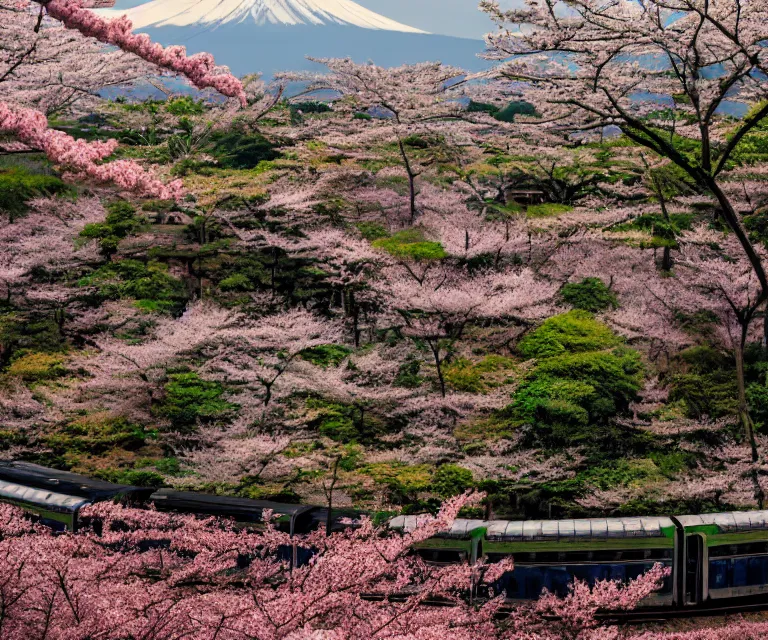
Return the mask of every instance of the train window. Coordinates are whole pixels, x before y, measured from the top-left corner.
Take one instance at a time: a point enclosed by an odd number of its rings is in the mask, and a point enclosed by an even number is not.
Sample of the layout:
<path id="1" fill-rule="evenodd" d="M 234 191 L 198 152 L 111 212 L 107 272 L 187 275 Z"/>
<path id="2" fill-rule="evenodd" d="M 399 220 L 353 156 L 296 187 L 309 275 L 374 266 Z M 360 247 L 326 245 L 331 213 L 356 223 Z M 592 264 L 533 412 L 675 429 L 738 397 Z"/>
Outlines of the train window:
<path id="1" fill-rule="evenodd" d="M 710 562 L 709 569 L 709 588 L 710 590 L 714 589 L 729 588 L 729 560 L 715 560 Z"/>
<path id="2" fill-rule="evenodd" d="M 768 556 L 751 556 L 711 560 L 709 564 L 709 589 L 733 588 L 762 585 L 768 585 Z"/>
<path id="3" fill-rule="evenodd" d="M 491 552 L 486 554 L 486 558 L 489 563 L 494 563 L 499 562 L 505 559 L 512 558 L 516 561 L 519 561 L 520 556 L 517 554 L 495 553 Z M 525 555 L 524 553 L 520 555 Z"/>
<path id="4" fill-rule="evenodd" d="M 725 545 L 710 547 L 709 552 L 710 558 L 721 557 L 744 555 L 742 556 L 751 556 L 763 554 L 768 554 L 768 541 L 759 541 L 757 542 L 752 542 L 735 545 Z"/>
<path id="5" fill-rule="evenodd" d="M 465 551 L 445 549 L 418 549 L 416 552 L 425 562 L 439 564 L 459 564 L 467 561 L 467 554 Z"/>
<path id="6" fill-rule="evenodd" d="M 749 585 L 756 585 L 768 583 L 768 557 L 753 557 L 748 559 L 747 570 L 747 579 Z"/>
<path id="7" fill-rule="evenodd" d="M 616 551 L 610 550 L 551 552 L 505 554 L 501 553 L 487 553 L 488 561 L 495 562 L 512 555 L 516 563 L 531 564 L 573 564 L 585 562 L 606 562 L 611 563 L 633 561 L 648 561 L 655 560 L 660 562 L 671 561 L 673 556 L 673 549 L 633 549 Z"/>
<path id="8" fill-rule="evenodd" d="M 494 586 L 494 592 L 499 593 L 504 591 L 510 599 L 530 600 L 538 598 L 544 588 L 560 596 L 567 595 L 569 586 L 575 578 L 592 585 L 601 580 L 618 580 L 625 582 L 636 578 L 652 569 L 655 563 L 648 563 L 614 563 L 548 566 L 526 566 L 517 564 L 514 570 L 506 573 Z M 667 577 L 660 592 L 668 594 L 672 589 L 672 579 Z"/>
<path id="9" fill-rule="evenodd" d="M 41 524 L 51 529 L 55 532 L 63 532 L 67 530 L 67 525 L 63 522 L 56 520 L 44 517 L 40 517 L 38 521 Z"/>
<path id="10" fill-rule="evenodd" d="M 296 566 L 301 567 L 307 565 L 317 553 L 316 550 L 298 546 L 296 549 Z"/>

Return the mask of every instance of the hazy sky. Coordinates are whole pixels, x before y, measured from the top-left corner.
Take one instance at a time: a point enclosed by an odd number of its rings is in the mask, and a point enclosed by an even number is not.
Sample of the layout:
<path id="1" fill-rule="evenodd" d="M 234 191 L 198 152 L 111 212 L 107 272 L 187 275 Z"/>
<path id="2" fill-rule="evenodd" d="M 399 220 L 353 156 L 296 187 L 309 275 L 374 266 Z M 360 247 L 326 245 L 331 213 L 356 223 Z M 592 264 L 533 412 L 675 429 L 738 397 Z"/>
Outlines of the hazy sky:
<path id="1" fill-rule="evenodd" d="M 494 27 L 489 19 L 478 10 L 478 0 L 355 0 L 360 4 L 387 17 L 409 25 L 435 33 L 471 38 L 480 38 Z M 142 4 L 146 0 L 117 0 L 116 8 L 127 8 Z M 510 6 L 514 0 L 504 0 L 503 6 Z"/>

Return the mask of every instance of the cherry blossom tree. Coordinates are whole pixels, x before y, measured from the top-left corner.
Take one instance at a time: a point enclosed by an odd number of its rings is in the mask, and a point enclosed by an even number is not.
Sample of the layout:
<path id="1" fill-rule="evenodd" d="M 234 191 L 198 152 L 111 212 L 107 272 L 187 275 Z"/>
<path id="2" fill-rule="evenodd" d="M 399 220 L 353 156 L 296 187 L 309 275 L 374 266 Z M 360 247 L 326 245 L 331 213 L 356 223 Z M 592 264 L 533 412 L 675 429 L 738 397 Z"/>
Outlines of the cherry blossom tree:
<path id="1" fill-rule="evenodd" d="M 47 118 L 39 112 L 0 100 L 0 134 L 11 137 L 27 147 L 45 152 L 49 159 L 77 180 L 93 180 L 97 182 L 112 182 L 127 190 L 166 199 L 181 198 L 181 184 L 178 180 L 166 185 L 132 161 L 122 160 L 100 163 L 111 155 L 117 147 L 117 141 L 89 143 L 48 127 Z M 68 29 L 120 49 L 156 66 L 182 75 L 200 89 L 211 87 L 224 95 L 237 98 L 244 106 L 248 101 L 242 83 L 224 68 L 217 67 L 209 53 L 188 57 L 183 47 L 164 47 L 152 43 L 148 36 L 132 34 L 130 21 L 125 18 L 106 20 L 88 10 L 88 6 L 104 6 L 103 2 L 96 0 L 83 4 L 74 0 L 50 0 L 40 3 L 39 21 L 47 14 Z M 20 63 L 11 62 L 10 72 L 15 71 L 27 57 L 24 50 L 16 54 Z M 31 5 L 26 0 L 14 7 L 22 10 Z"/>
<path id="2" fill-rule="evenodd" d="M 277 394 L 276 386 L 302 353 L 314 347 L 339 341 L 342 335 L 341 327 L 337 324 L 320 318 L 307 311 L 292 310 L 263 318 L 252 324 L 243 326 L 232 325 L 217 336 L 219 345 L 216 352 L 206 365 L 219 378 L 244 389 L 242 395 L 259 398 L 257 402 L 266 408 Z M 286 393 L 293 391 L 288 387 Z"/>
<path id="3" fill-rule="evenodd" d="M 63 199 L 41 198 L 29 202 L 30 212 L 23 220 L 15 222 L 9 218 L 0 219 L 0 280 L 5 291 L 5 302 L 10 303 L 14 292 L 25 286 L 30 286 L 33 272 L 45 271 L 52 275 L 64 273 L 77 266 L 100 261 L 94 247 L 78 246 L 77 239 L 80 232 L 87 224 L 103 220 L 104 209 L 96 198 L 83 198 L 76 204 Z"/>
<path id="4" fill-rule="evenodd" d="M 75 535 L 53 536 L 25 521 L 16 510 L 3 505 L 1 515 L 0 561 L 4 568 L 0 594 L 4 604 L 0 618 L 4 637 L 36 636 L 45 627 L 50 637 L 142 637 L 171 640 L 185 637 L 239 639 L 316 638 L 323 628 L 335 638 L 433 638 L 450 636 L 467 640 L 494 631 L 491 617 L 498 607 L 495 601 L 478 610 L 463 605 L 447 609 L 420 606 L 425 599 L 442 596 L 460 605 L 456 591 L 468 584 L 473 568 L 465 564 L 446 568 L 430 567 L 409 555 L 410 546 L 448 527 L 468 498 L 463 496 L 448 503 L 436 518 L 425 517 L 416 530 L 382 537 L 367 519 L 360 527 L 327 537 L 318 531 L 301 542 L 319 551 L 313 563 L 290 570 L 273 555 L 279 545 L 292 545 L 295 540 L 269 526 L 264 532 L 239 532 L 228 523 L 99 505 L 89 508 L 83 515 L 101 521 L 101 536 L 86 529 Z M 418 587 L 403 603 L 390 602 L 386 596 L 400 592 L 407 586 Z M 510 565 L 501 563 L 488 573 L 491 580 Z M 239 556 L 249 558 L 248 567 L 234 572 Z M 366 592 L 385 596 L 382 602 L 361 599 Z"/>
<path id="5" fill-rule="evenodd" d="M 505 11 L 494 0 L 485 0 L 480 6 L 500 26 L 498 31 L 487 36 L 489 58 L 506 61 L 495 71 L 498 76 L 517 83 L 518 91 L 538 108 L 541 126 L 567 134 L 601 130 L 615 124 L 630 140 L 679 166 L 702 192 L 713 195 L 724 221 L 734 234 L 758 284 L 758 291 L 739 312 L 747 326 L 768 298 L 768 281 L 764 260 L 748 236 L 734 203 L 723 183 L 741 142 L 768 114 L 765 83 L 761 79 L 768 65 L 764 41 L 767 35 L 763 3 L 730 0 L 714 3 L 696 1 L 604 4 L 590 0 L 579 0 L 562 13 L 551 0 L 540 3 L 529 2 L 525 8 Z M 719 112 L 725 101 L 733 97 L 756 104 L 746 117 L 729 126 L 719 121 Z M 748 436 L 752 438 L 748 406 L 741 401 L 739 410 Z M 667 110 L 654 96 L 685 96 Z M 693 139 L 695 150 L 690 155 L 681 146 Z"/>
<path id="6" fill-rule="evenodd" d="M 531 271 L 491 272 L 473 276 L 446 267 L 427 270 L 420 277 L 411 269 L 402 266 L 394 269 L 381 286 L 392 307 L 402 319 L 402 333 L 409 338 L 426 343 L 433 357 L 441 393 L 444 398 L 447 392 L 443 371 L 443 362 L 452 355 L 455 343 L 462 338 L 469 324 L 485 319 L 499 321 L 527 321 L 546 317 L 552 309 L 556 285 L 538 280 Z"/>
<path id="7" fill-rule="evenodd" d="M 120 638 L 127 636 L 169 640 L 192 637 L 210 640 L 308 640 L 325 639 L 434 640 L 447 637 L 468 640 L 484 637 L 500 640 L 569 638 L 573 640 L 618 639 L 619 630 L 596 622 L 597 611 L 631 609 L 660 586 L 666 571 L 659 566 L 625 586 L 604 581 L 591 588 L 578 582 L 564 600 L 548 594 L 538 603 L 519 609 L 501 624 L 494 620 L 502 600 L 497 598 L 471 605 L 462 596 L 472 582 L 491 584 L 512 567 L 511 560 L 489 565 L 430 566 L 409 552 L 412 546 L 448 528 L 463 507 L 480 497 L 464 495 L 446 502 L 437 516 L 419 517 L 416 526 L 401 532 L 381 532 L 366 517 L 356 527 L 326 536 L 322 530 L 297 539 L 279 531 L 267 521 L 265 529 L 242 530 L 225 521 L 100 504 L 83 509 L 83 517 L 99 524 L 98 534 L 86 526 L 74 534 L 55 535 L 28 520 L 15 507 L 0 506 L 0 565 L 3 569 L 0 585 L 0 633 L 9 638 L 33 637 Z M 316 550 L 312 563 L 291 568 L 277 558 L 277 549 L 297 543 Z M 438 597 L 451 606 L 424 606 L 425 602 Z M 659 633 L 652 638 L 660 640 L 668 636 Z"/>
<path id="8" fill-rule="evenodd" d="M 152 67 L 136 56 L 120 51 L 107 51 L 104 46 L 78 32 L 54 24 L 52 19 L 46 18 L 37 29 L 40 18 L 31 5 L 8 0 L 4 0 L 0 6 L 0 82 L 5 100 L 20 105 L 33 107 L 48 115 L 76 105 L 89 106 L 94 103 L 95 93 L 105 88 L 128 84 L 151 73 Z"/>
<path id="9" fill-rule="evenodd" d="M 374 110 L 383 110 L 381 116 L 392 124 L 386 129 L 395 140 L 405 171 L 409 188 L 409 207 L 411 222 L 416 218 L 417 212 L 416 199 L 417 195 L 416 180 L 420 172 L 408 151 L 406 137 L 424 132 L 425 124 L 432 120 L 455 117 L 463 108 L 452 91 L 459 83 L 464 74 L 462 70 L 437 63 L 424 63 L 388 69 L 371 64 L 358 64 L 349 59 L 312 59 L 328 67 L 330 73 L 324 76 L 301 74 L 286 75 L 287 79 L 311 82 L 308 91 L 324 89 L 336 91 L 349 100 L 353 108 L 363 111 Z"/>

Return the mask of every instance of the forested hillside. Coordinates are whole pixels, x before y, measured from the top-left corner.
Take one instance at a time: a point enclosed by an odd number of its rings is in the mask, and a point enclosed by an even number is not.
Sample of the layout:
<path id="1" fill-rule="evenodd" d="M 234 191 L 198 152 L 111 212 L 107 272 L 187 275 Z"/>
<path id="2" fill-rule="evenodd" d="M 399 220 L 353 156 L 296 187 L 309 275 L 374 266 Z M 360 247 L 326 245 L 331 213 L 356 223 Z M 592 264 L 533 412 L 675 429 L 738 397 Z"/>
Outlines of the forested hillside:
<path id="1" fill-rule="evenodd" d="M 768 569 L 765 499 L 768 434 L 768 8 L 763 0 L 654 0 L 638 3 L 535 2 L 507 12 L 492 0 L 480 4 L 497 25 L 482 55 L 497 66 L 481 75 L 430 62 L 390 69 L 339 59 L 321 59 L 323 74 L 281 73 L 268 86 L 255 74 L 238 79 L 206 53 L 188 56 L 183 46 L 164 47 L 134 33 L 127 17 L 109 21 L 89 10 L 114 4 L 108 0 L 0 0 L 0 468 L 0 621 L 0 638 L 90 640 L 620 640 L 754 640 L 766 636 L 764 619 L 655 624 L 660 617 L 765 609 Z M 143 83 L 163 99 L 131 99 Z"/>
<path id="2" fill-rule="evenodd" d="M 113 156 L 153 166 L 180 199 L 144 198 L 91 184 L 75 186 L 43 155 L 10 146 L 2 159 L 2 263 L 0 447 L 5 458 L 22 458 L 119 482 L 180 487 L 243 496 L 324 504 L 332 484 L 336 502 L 376 510 L 421 510 L 474 486 L 488 493 L 486 510 L 502 517 L 699 512 L 762 505 L 764 429 L 768 409 L 762 304 L 741 322 L 758 282 L 717 201 L 681 169 L 616 130 L 566 137 L 535 128 L 536 107 L 479 84 L 444 85 L 461 71 L 427 64 L 390 71 L 328 60 L 329 76 L 303 79 L 338 91 L 338 100 L 286 99 L 253 79 L 247 109 L 187 96 L 140 103 L 68 100 L 50 94 L 52 126 L 79 140 L 117 142 Z M 759 121 L 724 167 L 721 182 L 760 257 L 766 242 L 768 122 Z M 682 128 L 666 135 L 690 158 L 702 151 L 696 135 Z M 739 409 L 740 384 L 747 400 L 759 459 L 754 461 Z M 727 142 L 740 122 L 724 115 L 712 124 L 712 138 Z M 644 118 L 661 132 L 668 112 L 660 107 Z"/>

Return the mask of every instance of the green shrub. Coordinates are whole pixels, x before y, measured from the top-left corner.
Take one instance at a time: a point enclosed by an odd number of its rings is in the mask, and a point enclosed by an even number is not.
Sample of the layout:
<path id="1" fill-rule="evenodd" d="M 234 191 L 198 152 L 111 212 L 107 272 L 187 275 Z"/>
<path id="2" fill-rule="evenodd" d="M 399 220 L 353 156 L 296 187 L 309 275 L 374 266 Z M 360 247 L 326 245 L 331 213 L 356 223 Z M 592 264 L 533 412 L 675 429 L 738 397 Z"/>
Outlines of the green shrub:
<path id="1" fill-rule="evenodd" d="M 478 362 L 473 362 L 465 358 L 459 358 L 445 367 L 443 372 L 446 383 L 455 390 L 473 393 L 482 393 L 505 382 L 507 378 L 506 372 L 514 367 L 514 361 L 503 356 L 491 355 Z"/>
<path id="2" fill-rule="evenodd" d="M 171 476 L 183 475 L 179 459 L 175 457 L 167 457 L 151 462 L 160 473 Z"/>
<path id="3" fill-rule="evenodd" d="M 348 443 L 357 442 L 359 438 L 359 432 L 353 418 L 347 415 L 341 414 L 335 414 L 328 413 L 323 418 L 320 423 L 318 428 L 320 435 L 342 443 Z"/>
<path id="4" fill-rule="evenodd" d="M 14 446 L 24 446 L 28 444 L 27 437 L 22 433 L 18 431 L 0 429 L 0 451 L 5 451 Z"/>
<path id="5" fill-rule="evenodd" d="M 365 456 L 365 452 L 363 448 L 357 445 L 351 444 L 343 447 L 341 456 L 339 460 L 339 468 L 343 471 L 351 472 L 359 467 Z"/>
<path id="6" fill-rule="evenodd" d="M 30 353 L 19 358 L 13 361 L 7 371 L 8 375 L 20 378 L 26 382 L 35 382 L 54 379 L 65 375 L 67 371 L 64 365 L 64 357 L 60 354 L 34 353 Z"/>
<path id="7" fill-rule="evenodd" d="M 532 205 L 527 208 L 527 217 L 532 218 L 536 218 L 551 217 L 563 214 L 572 211 L 573 207 L 568 205 L 556 203 L 544 203 L 546 204 Z"/>
<path id="8" fill-rule="evenodd" d="M 591 425 L 607 423 L 608 419 L 627 410 L 641 388 L 643 381 L 643 367 L 639 353 L 621 345 L 621 340 L 606 325 L 596 322 L 589 312 L 573 311 L 550 319 L 526 337 L 519 347 L 526 357 L 539 357 L 538 365 L 516 391 L 513 404 L 501 413 L 510 417 L 514 425 L 533 425 L 535 439 L 551 446 L 566 445 L 589 438 Z"/>
<path id="9" fill-rule="evenodd" d="M 219 288 L 223 291 L 252 291 L 255 287 L 247 275 L 241 273 L 237 273 L 222 279 L 219 283 Z"/>
<path id="10" fill-rule="evenodd" d="M 167 213 L 173 210 L 176 205 L 174 201 L 170 200 L 149 199 L 143 203 L 141 209 L 146 212 L 156 212 Z"/>
<path id="11" fill-rule="evenodd" d="M 444 368 L 443 373 L 446 383 L 452 388 L 458 391 L 473 393 L 479 393 L 485 390 L 485 385 L 482 379 L 482 374 L 472 362 L 465 358 L 459 358 Z"/>
<path id="12" fill-rule="evenodd" d="M 609 465 L 593 467 L 578 475 L 578 479 L 587 485 L 602 490 L 606 490 L 618 487 L 641 486 L 650 481 L 658 481 L 663 480 L 664 476 L 653 460 L 648 458 L 638 459 L 621 459 L 614 461 Z"/>
<path id="13" fill-rule="evenodd" d="M 203 380 L 197 373 L 189 372 L 169 375 L 169 381 L 165 386 L 166 395 L 161 405 L 155 409 L 157 414 L 170 420 L 174 428 L 187 429 L 194 427 L 199 422 L 207 423 L 226 417 L 234 411 L 237 407 L 223 399 L 224 389 L 221 383 Z"/>
<path id="14" fill-rule="evenodd" d="M 167 486 L 162 475 L 152 471 L 129 469 L 131 470 L 117 469 L 103 469 L 92 472 L 96 477 L 111 483 L 131 485 L 138 487 L 154 488 Z"/>
<path id="15" fill-rule="evenodd" d="M 31 172 L 25 168 L 14 167 L 12 168 L 0 168 L 0 211 L 4 211 L 10 214 L 11 218 L 28 210 L 26 203 L 36 197 L 62 195 L 73 193 L 71 188 L 56 176 Z"/>
<path id="16" fill-rule="evenodd" d="M 429 491 L 432 485 L 433 471 L 429 465 L 408 465 L 397 462 L 384 462 L 367 465 L 361 469 L 362 473 L 371 477 L 377 483 L 387 487 L 390 499 L 396 503 L 406 503 L 414 501 L 418 493 Z"/>
<path id="17" fill-rule="evenodd" d="M 687 416 L 696 419 L 706 416 L 717 418 L 734 414 L 737 409 L 737 390 L 735 364 L 731 356 L 708 346 L 696 346 L 685 350 L 677 355 L 673 364 L 679 372 L 672 376 L 670 382 L 669 401 L 674 402 L 682 401 Z M 758 396 L 754 394 L 754 399 L 759 400 Z"/>
<path id="18" fill-rule="evenodd" d="M 752 418 L 762 431 L 768 424 L 768 386 L 764 383 L 752 383 L 747 386 L 746 392 L 748 404 L 750 408 L 750 414 Z"/>
<path id="19" fill-rule="evenodd" d="M 662 194 L 667 200 L 680 196 L 691 195 L 698 193 L 698 189 L 693 179 L 681 168 L 672 163 L 650 169 L 657 185 L 661 188 Z"/>
<path id="20" fill-rule="evenodd" d="M 405 388 L 418 388 L 423 384 L 424 378 L 420 376 L 421 366 L 421 361 L 415 358 L 410 358 L 399 367 L 398 373 L 394 381 L 394 386 Z"/>
<path id="21" fill-rule="evenodd" d="M 698 464 L 698 459 L 696 453 L 685 451 L 651 451 L 648 456 L 655 464 L 662 474 L 670 478 L 683 471 L 690 468 L 694 468 Z"/>
<path id="22" fill-rule="evenodd" d="M 196 100 L 190 96 L 182 96 L 169 99 L 165 103 L 165 109 L 169 114 L 181 117 L 183 116 L 200 115 L 205 112 L 205 104 L 203 100 Z"/>
<path id="23" fill-rule="evenodd" d="M 676 356 L 676 360 L 684 365 L 687 372 L 698 374 L 707 374 L 723 370 L 735 370 L 735 364 L 732 355 L 723 352 L 706 345 L 697 345 L 689 348 L 681 352 Z"/>
<path id="24" fill-rule="evenodd" d="M 372 243 L 373 247 L 383 249 L 397 258 L 421 261 L 442 260 L 448 256 L 441 243 L 426 240 L 422 229 L 412 229 L 399 232 L 389 237 L 376 240 Z"/>
<path id="25" fill-rule="evenodd" d="M 381 420 L 370 412 L 354 406 L 325 400 L 321 398 L 309 398 L 306 403 L 307 409 L 314 410 L 317 414 L 309 423 L 310 427 L 318 430 L 321 435 L 343 444 L 367 443 L 373 441 L 379 433 L 383 432 L 385 426 Z"/>
<path id="26" fill-rule="evenodd" d="M 577 283 L 568 283 L 563 286 L 560 291 L 561 298 L 576 309 L 582 310 L 594 313 L 610 308 L 618 308 L 618 301 L 615 295 L 605 284 L 601 279 L 593 277 L 588 277 Z"/>
<path id="27" fill-rule="evenodd" d="M 356 225 L 362 236 L 370 242 L 380 239 L 389 237 L 389 233 L 384 226 L 378 223 L 370 222 L 361 222 Z"/>
<path id="28" fill-rule="evenodd" d="M 228 132 L 212 135 L 212 146 L 211 153 L 218 161 L 220 166 L 227 169 L 254 169 L 263 161 L 271 161 L 280 157 L 280 153 L 275 148 L 264 136 L 256 133 L 248 133 L 235 129 Z"/>
<path id="29" fill-rule="evenodd" d="M 328 344 L 324 345 L 319 345 L 306 350 L 301 353 L 301 358 L 315 365 L 325 368 L 329 366 L 337 367 L 352 353 L 352 349 L 343 345 Z"/>
<path id="30" fill-rule="evenodd" d="M 287 504 L 300 504 L 302 501 L 301 497 L 290 487 L 275 485 L 276 484 L 264 485 L 260 484 L 260 480 L 245 477 L 241 483 L 236 492 L 238 496 L 254 500 L 261 500 L 272 501 Z"/>
<path id="31" fill-rule="evenodd" d="M 413 148 L 421 149 L 425 149 L 429 148 L 430 144 L 429 140 L 424 137 L 417 134 L 412 134 L 402 139 L 403 145 Z"/>
<path id="32" fill-rule="evenodd" d="M 137 301 L 143 309 L 173 312 L 183 309 L 187 301 L 187 292 L 183 282 L 170 275 L 166 265 L 158 262 L 145 263 L 137 260 L 121 260 L 107 264 L 79 282 L 80 286 L 96 288 L 100 296 L 106 299 L 132 299 Z"/>
<path id="33" fill-rule="evenodd" d="M 580 310 L 576 310 L 552 317 L 547 320 L 539 327 L 525 336 L 518 346 L 519 351 L 525 358 L 547 358 L 568 352 L 573 353 L 603 350 L 619 345 L 622 341 L 608 326 L 595 320 L 591 313 Z"/>
<path id="34" fill-rule="evenodd" d="M 593 386 L 595 391 L 579 403 L 589 411 L 591 420 L 599 421 L 626 410 L 642 386 L 643 367 L 639 352 L 625 347 L 618 347 L 611 351 L 576 353 L 570 353 L 543 360 L 534 373 L 534 379 L 545 380 L 578 382 Z"/>
<path id="35" fill-rule="evenodd" d="M 0 311 L 0 366 L 4 366 L 17 359 L 33 353 L 50 353 L 65 352 L 68 348 L 67 339 L 62 335 L 57 323 L 49 312 L 38 315 L 33 313 L 22 313 L 13 311 L 5 312 Z"/>
<path id="36" fill-rule="evenodd" d="M 743 217 L 744 225 L 749 232 L 751 241 L 755 243 L 761 243 L 768 248 L 768 210 L 762 209 L 753 214 L 747 215 Z"/>
<path id="37" fill-rule="evenodd" d="M 145 222 L 144 218 L 137 217 L 135 208 L 130 203 L 123 201 L 117 201 L 107 205 L 107 215 L 104 223 L 93 223 L 86 225 L 80 233 L 81 237 L 89 239 L 98 239 L 102 252 L 106 256 L 111 256 L 116 253 L 121 240 L 139 230 Z"/>
<path id="38" fill-rule="evenodd" d="M 146 444 L 147 440 L 154 438 L 156 433 L 121 417 L 114 417 L 107 414 L 98 413 L 86 415 L 62 426 L 54 432 L 46 434 L 41 438 L 42 443 L 59 455 L 70 455 L 74 453 L 83 453 L 93 455 L 98 455 L 114 449 L 133 450 L 139 449 Z"/>
<path id="39" fill-rule="evenodd" d="M 669 401 L 674 402 L 683 401 L 686 415 L 691 418 L 700 419 L 705 416 L 716 418 L 735 414 L 738 407 L 737 397 L 738 393 L 734 371 L 718 371 L 705 374 L 682 374 L 673 377 L 670 383 Z"/>
<path id="40" fill-rule="evenodd" d="M 681 232 L 691 229 L 694 216 L 690 214 L 671 214 L 668 221 L 660 214 L 642 214 L 630 222 L 615 226 L 611 229 L 616 232 L 635 231 L 641 231 L 651 234 L 652 238 L 650 242 L 644 242 L 640 245 L 652 248 L 678 248 L 677 239 Z"/>
<path id="41" fill-rule="evenodd" d="M 451 497 L 463 493 L 474 486 L 474 480 L 472 472 L 469 470 L 454 464 L 443 464 L 435 471 L 431 484 L 431 490 L 438 495 L 442 497 Z"/>

